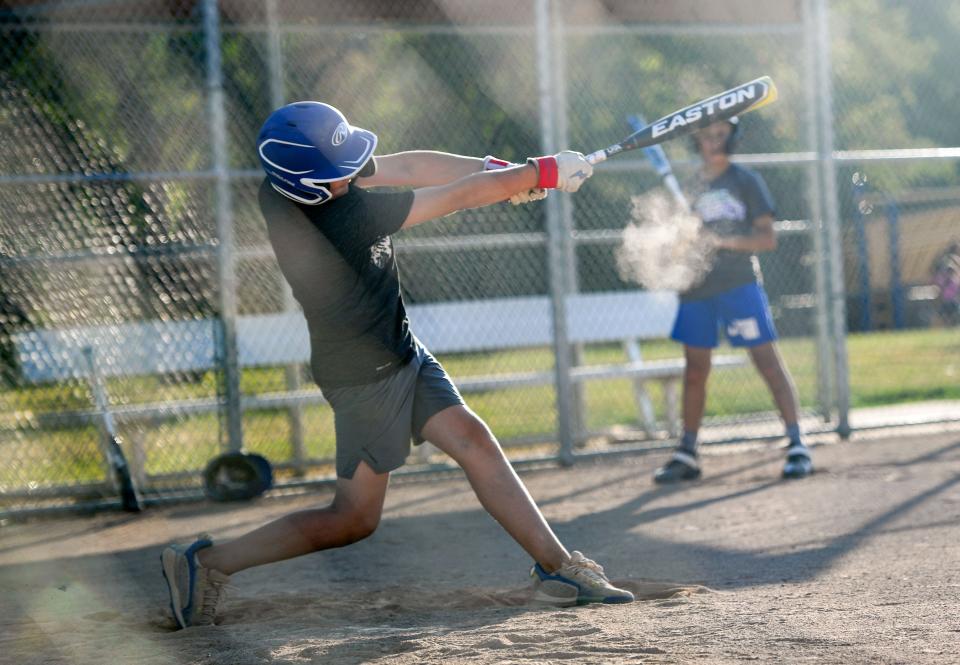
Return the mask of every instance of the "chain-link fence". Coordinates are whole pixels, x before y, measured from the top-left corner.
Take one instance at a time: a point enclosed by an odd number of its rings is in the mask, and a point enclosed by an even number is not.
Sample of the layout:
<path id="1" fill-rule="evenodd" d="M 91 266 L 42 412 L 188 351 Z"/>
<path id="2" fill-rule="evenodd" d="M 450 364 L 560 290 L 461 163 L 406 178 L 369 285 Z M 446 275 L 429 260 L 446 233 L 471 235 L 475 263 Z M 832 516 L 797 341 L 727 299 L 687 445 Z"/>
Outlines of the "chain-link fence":
<path id="1" fill-rule="evenodd" d="M 273 461 L 281 484 L 292 485 L 332 476 L 333 414 L 308 376 L 306 326 L 276 265 L 255 199 L 261 176 L 253 145 L 260 124 L 274 107 L 298 99 L 323 99 L 380 136 L 378 154 L 424 148 L 514 160 L 567 148 L 591 152 L 628 134 L 627 115 L 655 117 L 737 83 L 768 73 L 780 87 L 780 103 L 743 117 L 737 160 L 763 176 L 777 205 L 778 248 L 759 257 L 783 355 L 798 387 L 806 430 L 851 429 L 850 408 L 866 407 L 852 427 L 960 416 L 956 376 L 959 260 L 946 250 L 960 235 L 955 217 L 958 129 L 949 119 L 960 18 L 947 0 L 906 8 L 886 0 L 682 3 L 421 0 L 345 2 L 290 0 L 65 1 L 11 4 L 0 12 L 0 441 L 8 461 L 0 475 L 0 513 L 112 501 L 99 415 L 90 386 L 94 370 L 102 374 L 133 473 L 149 501 L 198 495 L 203 466 L 223 450 L 255 450 Z M 582 453 L 666 444 L 677 432 L 684 352 L 669 339 L 677 293 L 636 284 L 616 267 L 635 197 L 663 191 L 658 176 L 639 150 L 606 162 L 577 196 L 552 195 L 543 203 L 472 210 L 401 233 L 396 240 L 413 329 L 442 360 L 468 399 L 515 457 L 572 460 Z M 782 434 L 771 394 L 742 351 L 720 349 L 710 381 L 704 437 L 709 442 Z M 697 191 L 698 159 L 686 141 L 664 146 L 687 193 Z M 868 408 L 920 401 L 924 408 L 879 411 Z"/>

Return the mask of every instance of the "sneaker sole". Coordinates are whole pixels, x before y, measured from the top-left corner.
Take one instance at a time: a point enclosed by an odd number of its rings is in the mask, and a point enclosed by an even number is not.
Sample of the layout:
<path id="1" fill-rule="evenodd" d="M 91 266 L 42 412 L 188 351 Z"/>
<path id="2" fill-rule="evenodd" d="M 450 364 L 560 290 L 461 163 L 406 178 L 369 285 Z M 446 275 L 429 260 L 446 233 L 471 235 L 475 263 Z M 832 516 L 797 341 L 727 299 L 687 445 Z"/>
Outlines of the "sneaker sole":
<path id="1" fill-rule="evenodd" d="M 606 596 L 586 597 L 577 595 L 563 598 L 556 596 L 550 595 L 538 590 L 534 595 L 533 602 L 559 607 L 568 607 L 585 605 L 593 603 L 612 604 L 621 604 L 633 602 L 636 599 L 632 597 L 614 596 Z"/>
<path id="2" fill-rule="evenodd" d="M 172 583 L 175 577 L 177 554 L 171 547 L 163 551 L 161 555 L 161 560 L 163 576 L 167 584 L 170 597 L 170 607 L 175 620 L 180 628 L 187 628 L 186 623 L 182 613 L 179 591 L 176 584 Z"/>
<path id="3" fill-rule="evenodd" d="M 578 604 L 583 605 L 591 603 L 614 604 L 623 604 L 632 602 L 636 599 L 632 597 L 608 596 L 609 597 L 593 598 L 578 598 Z"/>
<path id="4" fill-rule="evenodd" d="M 669 479 L 654 477 L 654 483 L 661 485 L 668 485 L 694 481 L 700 478 L 701 474 L 697 472 L 697 474 L 684 477 L 674 478 L 667 478 Z"/>

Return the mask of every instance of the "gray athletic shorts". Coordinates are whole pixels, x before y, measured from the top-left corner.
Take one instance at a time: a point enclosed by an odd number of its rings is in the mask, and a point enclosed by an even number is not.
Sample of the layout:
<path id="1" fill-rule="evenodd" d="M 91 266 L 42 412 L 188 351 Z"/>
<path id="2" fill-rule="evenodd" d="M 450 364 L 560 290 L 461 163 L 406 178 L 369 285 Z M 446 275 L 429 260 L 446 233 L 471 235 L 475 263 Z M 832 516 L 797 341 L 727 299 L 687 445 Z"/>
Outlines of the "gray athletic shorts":
<path id="1" fill-rule="evenodd" d="M 402 466 L 410 452 L 411 438 L 418 444 L 424 442 L 420 432 L 430 417 L 449 407 L 464 404 L 462 397 L 442 366 L 419 341 L 415 340 L 416 351 L 412 360 L 397 373 L 381 381 L 364 385 L 324 389 L 323 394 L 333 408 L 335 419 L 337 477 L 351 479 L 360 461 L 364 461 L 377 473 L 389 472 Z"/>

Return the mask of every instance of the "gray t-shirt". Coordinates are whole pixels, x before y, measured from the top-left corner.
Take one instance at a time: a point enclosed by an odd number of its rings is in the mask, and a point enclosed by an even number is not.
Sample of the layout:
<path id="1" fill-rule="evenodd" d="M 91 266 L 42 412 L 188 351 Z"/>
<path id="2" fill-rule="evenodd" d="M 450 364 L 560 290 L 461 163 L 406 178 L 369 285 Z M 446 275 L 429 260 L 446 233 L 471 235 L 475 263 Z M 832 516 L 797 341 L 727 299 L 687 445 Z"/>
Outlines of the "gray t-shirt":
<path id="1" fill-rule="evenodd" d="M 759 173 L 732 163 L 727 170 L 709 183 L 706 190 L 695 200 L 694 211 L 703 221 L 705 228 L 721 236 L 748 235 L 752 233 L 754 220 L 762 215 L 775 214 L 775 207 L 767 186 Z M 715 256 L 714 265 L 700 283 L 681 295 L 682 302 L 705 299 L 731 289 L 761 280 L 759 262 L 754 254 L 720 249 Z"/>
<path id="2" fill-rule="evenodd" d="M 379 381 L 395 373 L 413 357 L 414 343 L 400 290 L 399 273 L 390 236 L 401 228 L 412 205 L 414 192 L 369 192 L 352 185 L 345 195 L 318 206 L 299 205 L 277 193 L 265 178 L 259 190 L 259 204 L 278 263 L 306 317 L 311 341 L 311 368 L 314 379 L 321 388 L 359 385 Z"/>

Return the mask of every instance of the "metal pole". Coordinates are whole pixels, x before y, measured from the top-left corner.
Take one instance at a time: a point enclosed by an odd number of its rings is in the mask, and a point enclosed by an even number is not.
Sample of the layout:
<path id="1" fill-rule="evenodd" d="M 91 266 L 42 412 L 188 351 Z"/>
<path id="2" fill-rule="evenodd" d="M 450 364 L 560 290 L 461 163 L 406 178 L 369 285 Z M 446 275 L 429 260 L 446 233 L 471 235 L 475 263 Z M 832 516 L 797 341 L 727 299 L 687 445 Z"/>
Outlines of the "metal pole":
<path id="1" fill-rule="evenodd" d="M 220 316 L 219 321 L 223 350 L 224 394 L 227 424 L 227 443 L 229 450 L 240 450 L 243 446 L 242 411 L 240 400 L 240 379 L 236 330 L 237 308 L 236 279 L 234 261 L 234 239 L 232 195 L 228 170 L 228 157 L 221 52 L 221 36 L 217 0 L 203 0 L 203 27 L 205 36 L 207 104 L 210 127 L 212 155 L 212 170 L 215 175 L 215 212 L 218 243 L 217 262 L 220 291 Z"/>
<path id="2" fill-rule="evenodd" d="M 552 192 L 546 200 L 548 243 L 548 269 L 550 296 L 552 305 L 553 339 L 556 381 L 556 405 L 559 443 L 559 458 L 562 464 L 573 464 L 574 425 L 571 408 L 574 403 L 574 393 L 570 373 L 571 361 L 566 322 L 564 229 L 562 202 L 557 192 Z M 541 145 L 546 153 L 556 153 L 556 114 L 559 103 L 552 74 L 552 43 L 555 37 L 551 20 L 551 0 L 536 0 L 536 44 L 538 91 L 541 123 Z"/>
<path id="3" fill-rule="evenodd" d="M 891 198 L 886 204 L 886 213 L 888 224 L 889 245 L 891 269 L 890 280 L 890 285 L 893 313 L 893 325 L 895 329 L 901 329 L 905 327 L 904 306 L 904 293 L 901 274 L 899 212 L 898 203 Z"/>
<path id="4" fill-rule="evenodd" d="M 833 112 L 830 54 L 829 9 L 827 0 L 816 0 L 817 47 L 815 53 L 817 60 L 818 100 L 818 120 L 820 127 L 818 151 L 824 204 L 830 275 L 830 292 L 833 335 L 833 350 L 835 381 L 837 389 L 836 404 L 838 417 L 837 432 L 844 438 L 848 438 L 851 432 L 849 420 L 850 394 L 848 355 L 846 340 L 846 299 L 843 264 L 843 255 L 841 225 L 837 187 L 836 163 L 833 158 L 834 145 Z"/>
<path id="5" fill-rule="evenodd" d="M 277 0 L 265 0 L 268 44 L 268 62 L 270 74 L 270 91 L 271 109 L 277 109 L 285 103 L 283 58 L 277 14 Z M 288 408 L 288 420 L 290 428 L 292 462 L 296 473 L 301 476 L 306 470 L 305 464 L 306 458 L 305 439 L 303 421 L 303 407 L 295 403 Z M 303 387 L 299 366 L 289 365 L 284 368 L 286 389 L 290 392 L 297 392 Z M 290 312 L 297 310 L 297 304 L 289 285 L 281 274 L 279 278 L 284 310 Z"/>
<path id="6" fill-rule="evenodd" d="M 861 308 L 860 317 L 860 330 L 864 332 L 873 331 L 872 313 L 873 308 L 870 275 L 871 271 L 866 228 L 867 220 L 864 211 L 867 204 L 866 197 L 866 185 L 861 181 L 855 184 L 853 200 L 854 206 L 853 217 L 859 267 L 860 295 L 859 299 Z"/>
<path id="7" fill-rule="evenodd" d="M 266 0 L 265 4 L 268 44 L 268 62 L 270 74 L 269 86 L 271 107 L 275 109 L 284 104 L 284 93 L 283 64 L 279 25 L 277 15 L 276 0 Z"/>
<path id="8" fill-rule="evenodd" d="M 807 194 L 810 210 L 811 224 L 809 230 L 814 255 L 815 319 L 817 362 L 818 407 L 822 420 L 830 422 L 834 395 L 830 333 L 830 318 L 826 254 L 824 238 L 824 218 L 822 192 L 817 163 L 811 162 L 806 165 Z M 816 25 L 813 16 L 812 0 L 807 0 L 803 5 L 804 83 L 806 102 L 804 106 L 807 141 L 807 146 L 815 152 L 819 143 L 819 127 L 817 121 L 817 106 L 815 40 Z"/>
<path id="9" fill-rule="evenodd" d="M 568 96 L 565 38 L 566 27 L 563 23 L 560 12 L 553 12 L 551 24 L 553 38 L 553 53 L 551 73 L 555 92 L 554 98 L 556 115 L 554 148 L 557 150 L 569 148 Z M 563 264 L 562 274 L 564 291 L 566 295 L 577 293 L 579 289 L 579 279 L 577 259 L 577 247 L 573 237 L 575 228 L 574 217 L 575 206 L 574 199 L 571 195 L 556 192 L 552 196 L 559 196 L 560 206 L 560 242 Z M 571 419 L 574 444 L 578 444 L 586 429 L 584 388 L 583 384 L 573 384 L 572 399 L 568 407 Z M 567 350 L 572 367 L 583 363 L 583 344 L 572 344 Z"/>

